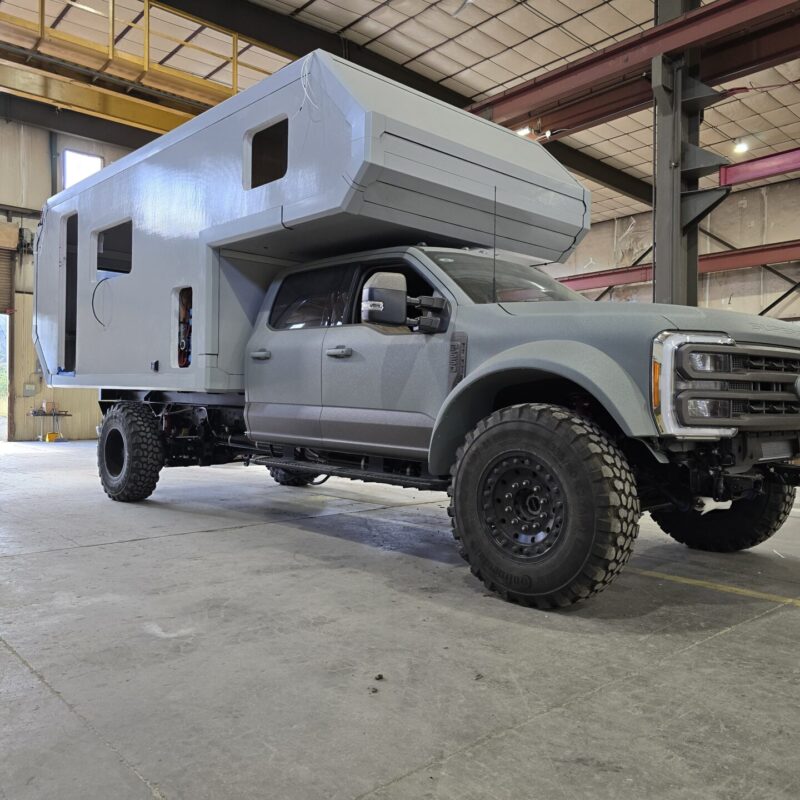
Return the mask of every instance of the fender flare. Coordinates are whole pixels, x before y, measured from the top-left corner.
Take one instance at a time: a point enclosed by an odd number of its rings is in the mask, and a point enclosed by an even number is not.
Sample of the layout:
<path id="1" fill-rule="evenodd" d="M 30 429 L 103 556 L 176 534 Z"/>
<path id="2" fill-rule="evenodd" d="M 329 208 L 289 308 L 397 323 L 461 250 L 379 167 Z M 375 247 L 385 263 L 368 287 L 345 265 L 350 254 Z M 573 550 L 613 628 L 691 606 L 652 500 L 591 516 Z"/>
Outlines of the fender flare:
<path id="1" fill-rule="evenodd" d="M 626 435 L 635 438 L 656 437 L 658 433 L 647 399 L 630 374 L 604 352 L 588 344 L 559 340 L 545 340 L 516 346 L 497 354 L 484 362 L 456 387 L 446 399 L 437 416 L 432 433 L 429 454 L 429 470 L 432 475 L 447 475 L 453 462 L 455 453 L 469 430 L 492 411 L 491 400 L 499 390 L 519 383 L 554 378 L 567 379 L 591 394 L 608 412 Z"/>

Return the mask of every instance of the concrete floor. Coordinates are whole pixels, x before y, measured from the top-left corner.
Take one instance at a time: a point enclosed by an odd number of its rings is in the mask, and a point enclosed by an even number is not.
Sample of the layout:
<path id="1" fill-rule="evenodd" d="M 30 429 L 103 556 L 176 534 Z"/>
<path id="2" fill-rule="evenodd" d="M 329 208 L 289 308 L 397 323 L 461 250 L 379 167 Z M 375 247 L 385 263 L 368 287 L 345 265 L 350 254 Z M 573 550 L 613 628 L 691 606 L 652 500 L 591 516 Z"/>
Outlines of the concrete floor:
<path id="1" fill-rule="evenodd" d="M 508 605 L 485 593 L 453 551 L 443 495 L 333 480 L 316 489 L 287 489 L 272 483 L 263 468 L 224 467 L 165 471 L 153 499 L 137 506 L 107 502 L 95 474 L 93 443 L 0 445 L 0 797 L 11 800 L 267 798 L 274 800 L 438 798 L 493 799 L 792 798 L 800 797 L 800 660 L 800 536 L 800 510 L 774 539 L 754 551 L 725 557 L 692 552 L 672 542 L 645 519 L 634 559 L 616 585 L 593 601 L 564 612 L 544 613 Z"/>

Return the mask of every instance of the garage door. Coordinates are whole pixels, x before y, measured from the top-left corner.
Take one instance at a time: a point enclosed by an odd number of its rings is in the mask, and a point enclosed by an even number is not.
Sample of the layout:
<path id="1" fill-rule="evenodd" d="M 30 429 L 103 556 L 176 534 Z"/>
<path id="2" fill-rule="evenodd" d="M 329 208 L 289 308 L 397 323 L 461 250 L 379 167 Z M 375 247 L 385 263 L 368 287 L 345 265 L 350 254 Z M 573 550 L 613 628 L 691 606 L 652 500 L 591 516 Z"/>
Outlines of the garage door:
<path id="1" fill-rule="evenodd" d="M 14 303 L 12 294 L 13 278 L 13 272 L 16 259 L 16 251 L 0 248 L 0 313 L 5 313 L 7 309 L 13 308 Z"/>

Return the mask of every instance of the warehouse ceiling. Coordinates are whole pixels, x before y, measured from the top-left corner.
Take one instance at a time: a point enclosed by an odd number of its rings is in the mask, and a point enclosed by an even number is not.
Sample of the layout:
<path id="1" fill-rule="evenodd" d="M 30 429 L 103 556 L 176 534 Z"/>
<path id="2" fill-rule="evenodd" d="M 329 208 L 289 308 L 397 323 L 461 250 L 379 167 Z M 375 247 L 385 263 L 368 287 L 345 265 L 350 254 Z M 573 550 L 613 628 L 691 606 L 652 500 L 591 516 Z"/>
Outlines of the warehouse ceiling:
<path id="1" fill-rule="evenodd" d="M 429 81 L 470 100 L 483 100 L 652 27 L 653 0 L 439 0 L 248 0 L 295 22 L 327 32 L 346 54 L 347 43 L 360 46 Z M 144 0 L 115 0 L 111 20 L 109 0 L 44 0 L 47 41 L 38 42 L 40 0 L 0 0 L 0 40 L 88 65 L 115 76 L 209 105 L 249 86 L 287 64 L 294 56 L 277 50 L 274 32 L 252 30 L 252 38 L 226 30 L 220 22 L 231 10 L 218 15 L 217 25 L 184 13 L 194 3 L 149 3 L 149 27 L 143 24 Z M 736 162 L 800 146 L 800 60 L 763 71 L 729 87 L 738 92 L 706 112 L 700 143 Z M 558 131 L 563 144 L 639 180 L 651 182 L 653 154 L 652 110 L 645 110 L 582 131 Z M 593 220 L 599 221 L 645 211 L 650 207 L 615 190 L 583 180 L 593 191 Z M 96 48 L 95 62 L 85 59 L 92 49 L 79 51 L 79 42 Z M 749 146 L 746 153 L 734 153 L 734 143 L 742 140 Z M 113 32 L 113 60 L 106 57 L 110 28 Z M 703 187 L 716 184 L 716 176 L 702 180 Z M 141 70 L 146 49 L 149 53 L 149 68 Z"/>
<path id="2" fill-rule="evenodd" d="M 257 4 L 288 15 L 362 45 L 475 101 L 487 98 L 652 27 L 655 6 L 651 0 L 542 0 L 527 2 L 509 0 L 443 0 L 439 2 L 413 0 L 249 0 Z M 793 84 L 800 79 L 800 61 L 793 61 L 719 88 L 743 90 L 706 112 L 700 144 L 736 162 L 800 146 L 800 89 Z M 651 183 L 653 167 L 653 112 L 649 109 L 562 137 L 562 142 L 628 174 Z M 593 221 L 600 221 L 649 210 L 649 206 L 589 180 L 581 179 L 593 192 Z M 743 153 L 733 152 L 736 141 L 744 141 L 749 149 Z M 718 185 L 716 176 L 701 180 L 702 188 Z"/>
<path id="3" fill-rule="evenodd" d="M 653 4 L 651 0 L 534 0 L 525 3 L 511 0 L 443 0 L 434 3 L 421 0 L 287 0 L 250 0 L 255 3 L 295 17 L 367 47 L 460 93 L 476 100 L 498 93 L 652 26 Z"/>

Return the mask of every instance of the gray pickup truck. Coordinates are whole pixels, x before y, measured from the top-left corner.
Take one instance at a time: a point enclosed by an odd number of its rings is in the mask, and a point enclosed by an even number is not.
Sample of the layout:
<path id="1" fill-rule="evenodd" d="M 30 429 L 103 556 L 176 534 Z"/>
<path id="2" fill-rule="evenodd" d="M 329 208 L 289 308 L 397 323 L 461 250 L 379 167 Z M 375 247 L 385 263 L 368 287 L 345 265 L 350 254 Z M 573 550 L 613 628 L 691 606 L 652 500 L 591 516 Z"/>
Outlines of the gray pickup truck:
<path id="1" fill-rule="evenodd" d="M 163 390 L 101 389 L 104 416 L 98 448 L 99 473 L 107 495 L 117 501 L 139 501 L 153 493 L 162 467 L 237 462 L 266 465 L 279 483 L 302 488 L 327 475 L 448 492 L 454 537 L 473 574 L 505 599 L 540 608 L 563 607 L 600 591 L 616 577 L 630 557 L 641 513 L 646 510 L 667 534 L 689 547 L 722 553 L 749 548 L 770 538 L 788 518 L 800 472 L 800 340 L 793 324 L 735 313 L 671 306 L 592 303 L 523 260 L 486 251 L 416 246 L 370 251 L 291 268 L 271 281 L 245 349 L 245 392 L 208 394 Z"/>

